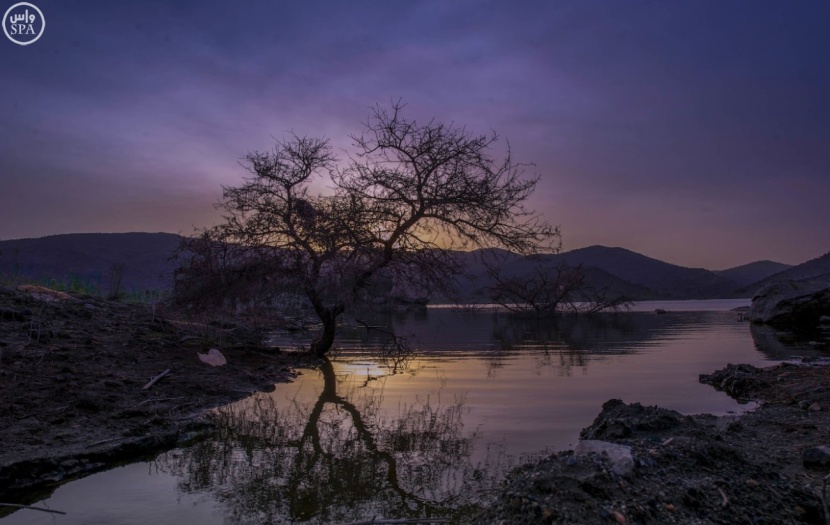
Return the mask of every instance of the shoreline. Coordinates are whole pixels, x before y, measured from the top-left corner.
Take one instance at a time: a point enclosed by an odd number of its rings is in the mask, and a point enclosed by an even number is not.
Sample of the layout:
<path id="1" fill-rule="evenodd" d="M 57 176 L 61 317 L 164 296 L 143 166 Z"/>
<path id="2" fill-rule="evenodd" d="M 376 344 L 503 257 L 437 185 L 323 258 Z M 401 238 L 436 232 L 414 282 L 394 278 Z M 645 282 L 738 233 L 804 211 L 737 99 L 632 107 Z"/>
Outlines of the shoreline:
<path id="1" fill-rule="evenodd" d="M 127 462 L 138 460 L 201 438 L 214 428 L 203 417 L 210 409 L 245 398 L 253 392 L 273 390 L 275 383 L 290 382 L 298 373 L 295 368 L 313 368 L 318 360 L 306 355 L 265 350 L 256 346 L 254 332 L 247 325 L 228 323 L 220 327 L 168 320 L 144 304 L 126 304 L 93 297 L 71 297 L 58 301 L 41 301 L 24 292 L 0 288 L 0 439 L 5 444 L 0 455 L 0 501 L 35 501 L 65 482 Z M 197 354 L 204 354 L 210 348 L 220 348 L 228 363 L 215 368 L 200 361 Z M 169 369 L 170 373 L 145 389 L 150 379 Z M 0 508 L 0 517 L 14 509 Z"/>
<path id="2" fill-rule="evenodd" d="M 824 478 L 830 470 L 830 447 L 825 456 L 821 447 L 830 444 L 830 367 L 785 363 L 765 368 L 733 364 L 700 379 L 742 401 L 756 400 L 761 406 L 738 415 L 717 416 L 704 414 L 686 416 L 657 406 L 646 407 L 613 399 L 605 403 L 595 421 L 581 432 L 581 439 L 606 443 L 607 454 L 576 450 L 560 452 L 520 467 L 508 475 L 504 489 L 473 523 L 533 524 L 650 523 L 737 523 L 755 524 L 792 523 L 825 524 L 826 500 L 822 497 Z"/>
<path id="3" fill-rule="evenodd" d="M 251 327 L 233 323 L 194 325 L 161 317 L 144 305 L 124 304 L 91 297 L 75 297 L 59 302 L 41 302 L 22 292 L 0 288 L 0 435 L 5 445 L 0 457 L 0 501 L 34 502 L 68 481 L 198 441 L 215 430 L 204 415 L 213 408 L 294 379 L 297 367 L 314 368 L 320 361 L 307 355 L 262 350 L 254 345 Z M 825 523 L 821 487 L 830 465 L 830 447 L 825 461 L 816 455 L 811 465 L 803 465 L 806 451 L 830 444 L 830 367 L 785 363 L 763 369 L 735 364 L 700 379 L 741 401 L 756 401 L 759 407 L 736 415 L 682 415 L 674 411 L 613 400 L 604 403 L 594 423 L 582 431 L 582 438 L 627 447 L 627 453 L 621 466 L 611 458 L 589 453 L 559 452 L 510 472 L 501 491 L 474 523 Z M 220 346 L 228 364 L 211 368 L 195 355 Z M 148 380 L 168 368 L 172 372 L 145 390 Z M 211 331 L 211 337 L 194 336 L 195 329 Z M 10 508 L 0 508 L 0 518 L 14 511 Z"/>

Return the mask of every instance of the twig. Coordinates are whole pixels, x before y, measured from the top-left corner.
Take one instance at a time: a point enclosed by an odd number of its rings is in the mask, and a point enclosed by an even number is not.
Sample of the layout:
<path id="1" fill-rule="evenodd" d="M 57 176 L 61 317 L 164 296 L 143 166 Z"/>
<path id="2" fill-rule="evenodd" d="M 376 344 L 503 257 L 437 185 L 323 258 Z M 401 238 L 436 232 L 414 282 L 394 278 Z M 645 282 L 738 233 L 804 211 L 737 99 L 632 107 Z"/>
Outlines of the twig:
<path id="1" fill-rule="evenodd" d="M 36 510 L 45 512 L 65 515 L 67 513 L 63 511 L 56 510 L 40 507 L 30 506 L 18 504 L 6 503 L 0 503 L 0 506 L 5 507 L 12 507 L 16 508 L 25 509 Z"/>
<path id="2" fill-rule="evenodd" d="M 143 390 L 147 390 L 151 387 L 158 381 L 169 374 L 170 374 L 171 370 L 172 369 L 167 369 L 157 376 L 153 378 L 146 384 L 142 387 Z"/>
<path id="3" fill-rule="evenodd" d="M 138 407 L 146 403 L 153 402 L 158 402 L 165 401 L 182 399 L 186 397 L 187 396 L 179 396 L 179 397 L 157 398 L 153 398 L 147 399 L 137 404 L 132 408 L 134 408 Z"/>
<path id="4" fill-rule="evenodd" d="M 822 502 L 825 519 L 825 524 L 830 525 L 830 509 L 828 509 L 828 504 L 826 496 L 826 491 L 828 480 L 830 478 L 830 474 L 829 474 L 823 478 L 822 493 Z"/>
<path id="5" fill-rule="evenodd" d="M 720 493 L 723 499 L 722 500 L 722 505 L 720 505 L 724 508 L 728 505 L 729 501 L 728 497 L 727 496 L 724 491 L 720 488 L 717 489 Z"/>
<path id="6" fill-rule="evenodd" d="M 98 441 L 91 443 L 87 445 L 87 448 L 106 443 L 114 441 L 123 440 L 129 438 L 125 436 L 120 437 L 112 438 L 111 438 Z"/>
<path id="7" fill-rule="evenodd" d="M 402 519 L 372 519 L 367 521 L 353 522 L 343 525 L 369 525 L 392 524 L 422 524 L 445 523 L 450 523 L 450 518 L 404 518 Z"/>

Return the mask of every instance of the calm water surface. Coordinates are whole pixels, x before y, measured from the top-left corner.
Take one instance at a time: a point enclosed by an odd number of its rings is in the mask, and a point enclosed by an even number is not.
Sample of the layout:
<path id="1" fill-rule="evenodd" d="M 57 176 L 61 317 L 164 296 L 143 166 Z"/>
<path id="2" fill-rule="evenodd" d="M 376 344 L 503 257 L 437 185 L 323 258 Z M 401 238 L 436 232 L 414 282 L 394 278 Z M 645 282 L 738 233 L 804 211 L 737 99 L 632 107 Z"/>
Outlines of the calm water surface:
<path id="1" fill-rule="evenodd" d="M 641 303 L 636 312 L 552 321 L 516 320 L 491 311 L 462 312 L 439 308 L 419 312 L 366 317 L 366 323 L 404 335 L 418 351 L 408 360 L 378 357 L 389 337 L 380 331 L 346 326 L 329 366 L 305 372 L 294 382 L 215 411 L 222 428 L 218 436 L 196 445 L 162 454 L 157 459 L 103 472 L 63 486 L 40 505 L 69 512 L 65 517 L 22 510 L 0 520 L 1 524 L 154 524 L 341 523 L 374 517 L 461 516 L 496 487 L 506 470 L 534 454 L 573 447 L 581 429 L 591 423 L 605 401 L 612 398 L 663 406 L 685 413 L 728 413 L 742 410 L 734 400 L 698 382 L 698 376 L 736 362 L 761 365 L 811 354 L 810 348 L 784 345 L 768 330 L 739 322 L 731 308 L 748 304 L 746 300 Z M 286 348 L 302 341 L 287 334 L 275 334 L 275 342 Z M 671 312 L 664 315 L 653 314 L 655 307 Z"/>

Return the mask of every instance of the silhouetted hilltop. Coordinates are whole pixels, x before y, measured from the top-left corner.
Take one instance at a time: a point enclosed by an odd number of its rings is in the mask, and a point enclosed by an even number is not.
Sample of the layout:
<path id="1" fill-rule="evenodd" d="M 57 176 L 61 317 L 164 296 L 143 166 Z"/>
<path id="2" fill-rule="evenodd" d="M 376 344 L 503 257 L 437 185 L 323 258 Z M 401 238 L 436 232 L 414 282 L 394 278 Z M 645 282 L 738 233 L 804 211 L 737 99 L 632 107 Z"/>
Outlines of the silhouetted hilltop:
<path id="1" fill-rule="evenodd" d="M 172 288 L 172 274 L 175 264 L 169 260 L 180 240 L 180 236 L 166 233 L 90 233 L 58 235 L 37 238 L 0 241 L 0 275 L 6 278 L 57 282 L 67 286 L 73 283 L 85 290 L 108 294 L 110 278 L 116 266 L 123 265 L 121 291 L 165 290 Z"/>
<path id="2" fill-rule="evenodd" d="M 599 268 L 631 283 L 645 287 L 666 299 L 697 299 L 723 297 L 733 292 L 736 287 L 733 283 L 709 270 L 698 268 L 688 268 L 668 263 L 619 247 L 592 246 L 563 253 L 562 257 L 571 265 L 579 264 Z"/>
<path id="3" fill-rule="evenodd" d="M 750 297 L 758 290 L 767 285 L 777 281 L 796 280 L 811 279 L 826 276 L 830 276 L 830 252 L 821 256 L 798 265 L 789 268 L 783 271 L 776 273 L 743 288 L 741 292 Z"/>
<path id="4" fill-rule="evenodd" d="M 724 270 L 716 271 L 714 273 L 734 283 L 739 287 L 744 287 L 758 282 L 770 276 L 788 269 L 792 267 L 792 265 L 785 264 L 767 260 L 747 264 Z"/>
<path id="5" fill-rule="evenodd" d="M 613 293 L 626 295 L 637 300 L 666 299 L 696 299 L 742 297 L 750 297 L 752 292 L 743 289 L 748 285 L 788 268 L 785 264 L 769 261 L 760 261 L 721 271 L 685 267 L 668 263 L 622 248 L 595 245 L 558 254 L 543 255 L 530 259 L 513 254 L 507 254 L 502 250 L 479 250 L 465 255 L 465 264 L 471 276 L 461 280 L 461 296 L 473 301 L 482 301 L 486 296 L 486 290 L 495 283 L 488 275 L 485 266 L 480 262 L 481 258 L 493 260 L 497 255 L 502 265 L 502 275 L 506 277 L 524 277 L 533 273 L 538 264 L 550 269 L 564 263 L 570 266 L 581 265 L 589 283 L 595 288 L 606 288 Z"/>
<path id="6" fill-rule="evenodd" d="M 581 265 L 592 287 L 604 289 L 639 300 L 660 299 L 694 299 L 740 297 L 750 297 L 758 287 L 775 279 L 807 278 L 830 273 L 830 254 L 794 267 L 770 261 L 760 261 L 720 271 L 684 267 L 668 263 L 619 247 L 591 246 L 558 254 L 548 254 L 531 259 L 501 250 L 489 249 L 456 253 L 467 270 L 467 275 L 459 280 L 459 299 L 463 302 L 489 302 L 489 289 L 494 283 L 481 259 L 500 260 L 504 276 L 523 276 L 531 274 L 538 263 L 551 268 L 563 263 L 572 266 Z M 0 241 L 0 277 L 57 282 L 67 286 L 70 282 L 80 282 L 85 289 L 96 288 L 98 293 L 108 294 L 111 275 L 117 265 L 124 265 L 122 291 L 167 290 L 172 287 L 172 273 L 176 265 L 170 258 L 182 237 L 165 233 L 61 234 L 41 238 Z M 435 295 L 433 301 L 454 299 Z"/>
<path id="7" fill-rule="evenodd" d="M 483 261 L 488 261 L 492 267 L 497 261 L 501 278 L 528 278 L 536 272 L 537 265 L 547 269 L 553 269 L 563 263 L 573 267 L 578 263 L 567 259 L 567 254 L 549 254 L 529 258 L 499 250 L 486 249 L 457 254 L 464 258 L 463 262 L 468 274 L 458 279 L 459 298 L 439 297 L 439 300 L 459 300 L 459 302 L 473 302 L 482 303 L 491 302 L 489 289 L 497 283 L 489 273 L 487 266 Z M 657 299 L 662 297 L 659 293 L 639 284 L 628 281 L 598 266 L 583 265 L 582 269 L 589 284 L 596 289 L 606 289 L 613 293 L 640 300 Z"/>

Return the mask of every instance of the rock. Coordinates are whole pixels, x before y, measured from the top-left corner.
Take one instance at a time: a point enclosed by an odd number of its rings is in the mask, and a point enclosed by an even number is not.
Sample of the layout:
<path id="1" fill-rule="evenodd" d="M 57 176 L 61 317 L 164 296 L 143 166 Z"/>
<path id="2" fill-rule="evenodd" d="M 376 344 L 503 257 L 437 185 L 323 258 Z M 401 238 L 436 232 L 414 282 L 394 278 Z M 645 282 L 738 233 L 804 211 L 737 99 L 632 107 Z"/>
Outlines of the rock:
<path id="1" fill-rule="evenodd" d="M 804 450 L 802 458 L 804 467 L 816 467 L 830 465 L 830 446 L 825 445 L 821 445 L 816 447 L 812 447 Z"/>
<path id="2" fill-rule="evenodd" d="M 781 327 L 802 328 L 816 328 L 822 316 L 830 316 L 830 277 L 794 281 L 787 281 L 775 282 L 759 290 L 753 298 L 748 318 L 753 322 L 770 324 Z"/>
<path id="3" fill-rule="evenodd" d="M 817 402 L 815 402 L 810 405 L 809 406 L 807 410 L 810 411 L 821 411 L 822 409 L 821 405 Z"/>
<path id="4" fill-rule="evenodd" d="M 746 364 L 735 365 L 730 363 L 726 368 L 717 371 L 711 374 L 700 374 L 699 381 L 704 384 L 709 384 L 717 389 L 725 392 L 738 401 L 746 401 L 751 399 L 759 392 L 765 389 L 769 386 L 769 382 L 764 378 L 764 374 L 762 369 Z"/>
<path id="5" fill-rule="evenodd" d="M 622 476 L 628 475 L 632 470 L 634 466 L 634 462 L 631 452 L 631 447 L 610 442 L 595 440 L 581 440 L 574 451 L 576 456 L 582 456 L 590 454 L 607 455 L 612 465 L 612 469 L 615 474 Z"/>
<path id="6" fill-rule="evenodd" d="M 625 438 L 640 433 L 652 433 L 671 429 L 677 426 L 683 421 L 684 417 L 677 412 L 658 407 L 645 407 L 639 403 L 627 404 L 618 399 L 613 399 L 603 404 L 602 411 L 590 426 L 584 429 L 580 434 L 581 439 L 601 440 Z"/>
<path id="7" fill-rule="evenodd" d="M 228 363 L 224 356 L 219 350 L 214 348 L 215 349 L 210 349 L 208 353 L 204 354 L 197 354 L 198 358 L 203 362 L 210 365 L 215 367 L 219 366 L 223 366 Z"/>

